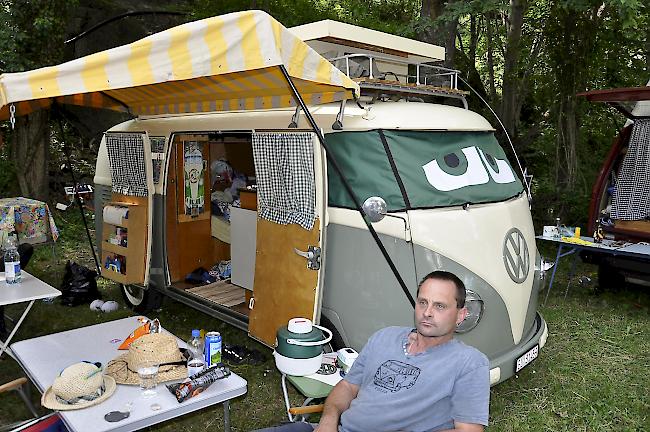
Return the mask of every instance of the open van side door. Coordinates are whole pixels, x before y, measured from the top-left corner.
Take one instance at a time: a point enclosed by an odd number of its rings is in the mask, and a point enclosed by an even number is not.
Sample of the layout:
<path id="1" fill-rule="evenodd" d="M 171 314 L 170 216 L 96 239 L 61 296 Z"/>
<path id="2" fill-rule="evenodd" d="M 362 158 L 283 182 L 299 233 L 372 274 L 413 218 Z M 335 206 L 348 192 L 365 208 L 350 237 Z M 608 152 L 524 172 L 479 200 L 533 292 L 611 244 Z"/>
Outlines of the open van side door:
<path id="1" fill-rule="evenodd" d="M 166 214 L 165 228 L 166 236 L 165 252 L 167 261 L 166 265 L 171 283 L 183 280 L 186 275 L 200 267 L 209 268 L 213 263 L 213 244 L 210 237 L 210 219 L 211 213 L 209 169 L 206 169 L 210 159 L 210 148 L 208 135 L 203 133 L 183 133 L 172 135 L 169 146 L 169 164 L 168 164 L 165 202 Z"/>
<path id="2" fill-rule="evenodd" d="M 321 251 L 324 229 L 324 214 L 326 206 L 323 159 L 318 141 L 313 134 L 301 133 L 311 137 L 311 150 L 313 157 L 313 167 L 307 167 L 313 177 L 313 183 L 315 190 L 315 218 L 312 229 L 308 230 L 296 223 L 284 225 L 261 218 L 258 208 L 255 271 L 253 297 L 249 305 L 249 335 L 270 347 L 275 345 L 276 331 L 294 317 L 305 317 L 317 322 L 320 314 L 320 289 Z M 254 148 L 256 170 L 258 189 L 263 178 L 258 169 L 257 153 Z M 260 194 L 261 188 L 258 193 L 258 201 L 265 199 Z"/>
<path id="3" fill-rule="evenodd" d="M 143 286 L 148 284 L 151 259 L 151 248 L 154 186 L 153 181 L 153 168 L 149 135 L 145 132 L 107 132 L 104 137 L 111 172 L 112 192 L 108 210 L 103 215 L 101 246 L 102 275 L 121 284 L 128 285 L 133 284 Z M 128 208 L 127 217 L 115 215 L 116 210 Z"/>

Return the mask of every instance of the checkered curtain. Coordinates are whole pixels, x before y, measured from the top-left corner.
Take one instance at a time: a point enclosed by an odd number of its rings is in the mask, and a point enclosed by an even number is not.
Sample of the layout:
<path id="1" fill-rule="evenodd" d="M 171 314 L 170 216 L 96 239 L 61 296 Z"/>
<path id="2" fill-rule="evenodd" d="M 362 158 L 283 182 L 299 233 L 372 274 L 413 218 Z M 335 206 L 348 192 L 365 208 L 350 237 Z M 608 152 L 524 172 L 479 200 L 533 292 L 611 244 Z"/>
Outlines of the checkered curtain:
<path id="1" fill-rule="evenodd" d="M 626 155 L 616 183 L 616 189 L 611 214 L 612 219 L 627 220 L 642 220 L 650 218 L 650 120 L 644 119 L 635 121 Z"/>
<path id="2" fill-rule="evenodd" d="M 145 167 L 144 144 L 144 135 L 133 133 L 105 133 L 106 144 L 111 172 L 112 186 L 112 192 L 125 195 L 145 197 L 149 195 L 147 183 Z"/>
<path id="3" fill-rule="evenodd" d="M 255 166 L 258 192 L 258 216 L 272 222 L 284 225 L 294 223 L 308 230 L 312 230 L 316 216 L 315 208 L 314 160 L 313 153 L 313 133 L 254 133 L 252 137 L 254 162 Z"/>

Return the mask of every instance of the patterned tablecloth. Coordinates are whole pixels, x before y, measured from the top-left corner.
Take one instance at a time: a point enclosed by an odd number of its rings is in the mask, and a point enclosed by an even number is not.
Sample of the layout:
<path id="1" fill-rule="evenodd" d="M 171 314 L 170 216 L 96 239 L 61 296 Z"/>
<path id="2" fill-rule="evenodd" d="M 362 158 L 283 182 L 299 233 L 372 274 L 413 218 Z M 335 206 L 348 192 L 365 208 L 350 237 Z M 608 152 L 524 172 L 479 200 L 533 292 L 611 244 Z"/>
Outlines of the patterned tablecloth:
<path id="1" fill-rule="evenodd" d="M 26 198 L 19 197 L 15 198 L 4 198 L 0 199 L 0 239 L 6 238 L 7 234 L 17 231 L 20 243 L 25 242 L 31 243 L 44 242 L 50 239 L 57 240 L 59 236 L 59 233 L 47 204 L 43 202 Z"/>

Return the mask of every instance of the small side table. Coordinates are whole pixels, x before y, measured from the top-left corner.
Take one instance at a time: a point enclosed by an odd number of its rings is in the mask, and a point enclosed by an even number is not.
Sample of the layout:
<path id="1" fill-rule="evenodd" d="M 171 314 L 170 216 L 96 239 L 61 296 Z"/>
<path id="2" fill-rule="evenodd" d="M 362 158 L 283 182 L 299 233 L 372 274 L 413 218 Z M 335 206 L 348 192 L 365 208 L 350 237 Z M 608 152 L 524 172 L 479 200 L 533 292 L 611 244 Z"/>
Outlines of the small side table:
<path id="1" fill-rule="evenodd" d="M 20 197 L 14 198 L 4 198 L 0 199 L 0 240 L 4 240 L 7 235 L 15 231 L 18 236 L 19 242 L 24 242 L 32 244 L 45 243 L 50 239 L 54 241 L 58 239 L 59 233 L 47 204 L 41 201 Z"/>
<path id="2" fill-rule="evenodd" d="M 0 341 L 0 357 L 6 352 L 13 357 L 11 350 L 9 349 L 9 345 L 13 337 L 23 322 L 36 300 L 41 299 L 55 297 L 61 295 L 61 292 L 48 284 L 33 276 L 25 271 L 22 271 L 22 280 L 19 284 L 7 285 L 5 281 L 4 272 L 0 273 L 0 306 L 25 302 L 29 303 L 9 335 L 6 341 Z"/>

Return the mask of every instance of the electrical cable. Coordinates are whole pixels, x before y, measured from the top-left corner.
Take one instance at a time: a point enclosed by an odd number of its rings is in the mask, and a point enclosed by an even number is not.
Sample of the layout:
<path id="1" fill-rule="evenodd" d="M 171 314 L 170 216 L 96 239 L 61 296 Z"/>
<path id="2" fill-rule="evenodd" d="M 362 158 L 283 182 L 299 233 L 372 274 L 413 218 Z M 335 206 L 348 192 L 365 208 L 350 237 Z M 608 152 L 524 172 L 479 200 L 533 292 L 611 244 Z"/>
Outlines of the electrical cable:
<path id="1" fill-rule="evenodd" d="M 522 174 L 523 181 L 526 188 L 527 194 L 530 202 L 532 196 L 530 186 L 526 180 L 526 174 L 522 166 L 515 150 L 514 145 L 509 135 L 507 130 L 499 117 L 496 113 L 484 98 L 464 79 L 459 75 L 457 76 L 464 84 L 468 86 L 471 91 L 484 103 L 494 116 L 504 132 L 507 139 L 510 145 L 518 166 Z"/>

